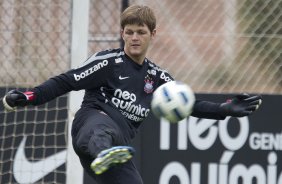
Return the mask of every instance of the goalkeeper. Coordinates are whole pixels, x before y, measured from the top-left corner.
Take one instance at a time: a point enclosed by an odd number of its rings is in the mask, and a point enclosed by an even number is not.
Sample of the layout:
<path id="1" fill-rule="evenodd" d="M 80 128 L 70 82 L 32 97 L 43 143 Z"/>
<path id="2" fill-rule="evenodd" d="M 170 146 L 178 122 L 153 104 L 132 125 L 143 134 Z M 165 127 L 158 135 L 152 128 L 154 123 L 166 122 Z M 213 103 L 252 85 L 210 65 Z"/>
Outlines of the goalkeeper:
<path id="1" fill-rule="evenodd" d="M 121 35 L 124 42 L 124 47 L 115 49 L 101 51 L 91 56 L 79 67 L 53 77 L 28 91 L 24 92 L 13 90 L 7 93 L 3 99 L 3 104 L 7 110 L 14 110 L 18 107 L 43 104 L 70 91 L 85 90 L 84 98 L 80 108 L 74 117 L 72 128 L 72 140 L 74 150 L 79 157 L 82 165 L 85 170 L 97 183 L 110 184 L 120 183 L 137 184 L 143 183 L 140 175 L 131 159 L 134 153 L 134 149 L 129 146 L 131 141 L 135 136 L 141 123 L 149 115 L 152 94 L 157 87 L 174 79 L 165 71 L 146 58 L 146 54 L 150 44 L 156 34 L 156 19 L 152 10 L 146 6 L 133 5 L 127 8 L 121 15 Z M 193 109 L 192 116 L 201 118 L 218 119 L 223 119 L 227 116 L 240 117 L 247 116 L 253 113 L 258 108 L 261 103 L 261 97 L 255 95 L 241 94 L 223 103 L 216 103 L 197 100 Z"/>

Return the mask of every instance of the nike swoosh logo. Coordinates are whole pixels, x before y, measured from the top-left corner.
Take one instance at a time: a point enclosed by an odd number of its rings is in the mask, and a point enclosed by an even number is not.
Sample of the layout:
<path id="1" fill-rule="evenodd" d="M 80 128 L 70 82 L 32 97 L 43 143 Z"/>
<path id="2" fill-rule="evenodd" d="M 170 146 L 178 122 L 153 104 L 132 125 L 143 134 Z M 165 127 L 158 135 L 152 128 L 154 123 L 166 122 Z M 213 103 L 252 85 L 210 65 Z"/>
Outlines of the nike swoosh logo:
<path id="1" fill-rule="evenodd" d="M 26 183 L 34 183 L 41 179 L 66 162 L 67 155 L 67 151 L 65 150 L 62 151 L 38 161 L 34 162 L 29 161 L 26 157 L 24 149 L 27 138 L 28 137 L 24 136 L 16 152 L 14 161 L 13 166 L 13 174 L 16 181 L 21 184 Z"/>
<path id="2" fill-rule="evenodd" d="M 119 76 L 119 79 L 122 80 L 129 78 L 128 76 L 126 77 Z"/>

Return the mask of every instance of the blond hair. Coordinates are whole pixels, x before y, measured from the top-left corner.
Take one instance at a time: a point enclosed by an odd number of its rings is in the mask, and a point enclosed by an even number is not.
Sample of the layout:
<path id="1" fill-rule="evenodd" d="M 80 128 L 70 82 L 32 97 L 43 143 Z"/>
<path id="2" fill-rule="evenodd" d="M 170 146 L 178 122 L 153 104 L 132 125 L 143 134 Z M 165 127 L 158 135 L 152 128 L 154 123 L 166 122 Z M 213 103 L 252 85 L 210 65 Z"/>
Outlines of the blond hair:
<path id="1" fill-rule="evenodd" d="M 147 6 L 139 5 L 132 5 L 125 9 L 121 15 L 121 19 L 120 24 L 122 29 L 124 29 L 125 26 L 129 24 L 130 25 L 134 24 L 141 25 L 142 25 L 146 24 L 151 32 L 156 28 L 156 18 L 152 9 Z"/>

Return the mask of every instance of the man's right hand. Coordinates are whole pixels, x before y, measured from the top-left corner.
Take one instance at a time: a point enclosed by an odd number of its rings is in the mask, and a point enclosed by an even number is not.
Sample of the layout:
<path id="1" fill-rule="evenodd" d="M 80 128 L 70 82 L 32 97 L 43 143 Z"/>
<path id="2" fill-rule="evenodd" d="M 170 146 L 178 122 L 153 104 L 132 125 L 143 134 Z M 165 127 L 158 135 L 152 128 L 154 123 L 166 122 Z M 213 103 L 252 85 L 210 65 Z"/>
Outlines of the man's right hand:
<path id="1" fill-rule="evenodd" d="M 29 91 L 24 93 L 17 90 L 11 90 L 5 95 L 2 101 L 3 101 L 3 104 L 6 110 L 11 111 L 15 111 L 15 110 L 17 106 L 21 106 L 21 107 L 29 105 L 34 98 L 34 93 Z"/>

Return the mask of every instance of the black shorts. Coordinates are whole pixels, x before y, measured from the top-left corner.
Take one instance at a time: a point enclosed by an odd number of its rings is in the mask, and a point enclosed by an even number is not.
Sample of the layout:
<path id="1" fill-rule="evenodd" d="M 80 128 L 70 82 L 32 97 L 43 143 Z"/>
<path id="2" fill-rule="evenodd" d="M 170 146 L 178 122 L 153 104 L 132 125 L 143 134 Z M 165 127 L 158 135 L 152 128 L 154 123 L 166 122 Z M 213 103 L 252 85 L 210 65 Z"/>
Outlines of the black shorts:
<path id="1" fill-rule="evenodd" d="M 93 171 L 91 170 L 90 165 L 92 162 L 101 151 L 115 146 L 127 145 L 126 140 L 123 136 L 122 132 L 119 127 L 114 120 L 104 113 L 96 109 L 90 108 L 81 108 L 76 114 L 72 127 L 72 139 L 73 147 L 76 153 L 79 157 L 82 165 L 85 170 L 97 183 L 106 184 L 141 184 L 143 183 L 140 175 L 132 160 L 130 160 L 123 164 L 119 164 L 112 167 L 104 173 L 100 175 L 95 175 Z"/>

